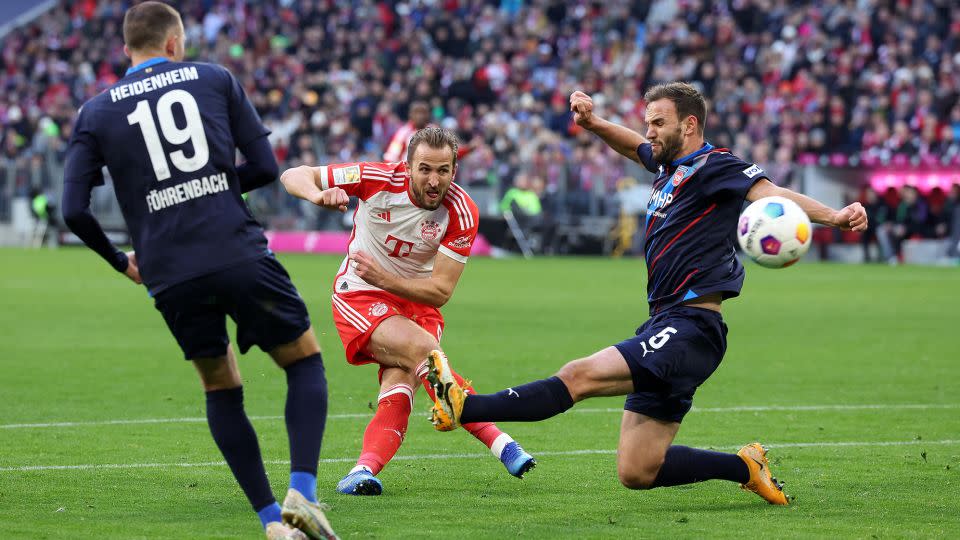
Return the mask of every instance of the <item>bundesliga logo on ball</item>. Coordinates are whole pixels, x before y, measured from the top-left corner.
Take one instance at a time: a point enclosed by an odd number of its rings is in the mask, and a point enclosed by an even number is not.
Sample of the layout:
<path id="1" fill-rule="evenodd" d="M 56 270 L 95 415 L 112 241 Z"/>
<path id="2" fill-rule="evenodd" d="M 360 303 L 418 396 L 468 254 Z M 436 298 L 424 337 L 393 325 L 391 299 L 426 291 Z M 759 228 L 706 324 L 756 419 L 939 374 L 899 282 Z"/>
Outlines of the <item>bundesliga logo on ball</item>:
<path id="1" fill-rule="evenodd" d="M 811 224 L 807 215 L 795 202 L 782 197 L 766 197 L 755 201 L 744 210 L 738 222 L 737 235 L 740 246 L 749 257 L 760 265 L 770 268 L 782 268 L 794 264 L 808 251 L 811 241 Z"/>

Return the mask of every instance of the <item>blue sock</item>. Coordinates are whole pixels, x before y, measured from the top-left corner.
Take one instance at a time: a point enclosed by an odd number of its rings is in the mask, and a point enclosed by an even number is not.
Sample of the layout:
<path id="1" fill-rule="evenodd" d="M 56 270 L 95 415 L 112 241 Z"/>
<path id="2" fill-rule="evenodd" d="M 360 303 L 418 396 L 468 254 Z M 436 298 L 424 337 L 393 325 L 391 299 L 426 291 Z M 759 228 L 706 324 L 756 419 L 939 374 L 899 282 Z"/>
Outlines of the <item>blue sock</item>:
<path id="1" fill-rule="evenodd" d="M 317 468 L 327 413 L 327 386 L 321 353 L 317 353 L 294 362 L 285 368 L 288 388 L 285 410 L 285 416 L 290 452 L 291 487 L 302 493 L 311 502 L 316 502 L 316 478 Z"/>
<path id="2" fill-rule="evenodd" d="M 479 395 L 469 395 L 465 401 L 460 419 L 461 423 L 512 421 L 537 421 L 549 418 L 570 409 L 573 405 L 573 400 L 565 384 L 557 376 L 529 383 L 493 394 Z"/>
<path id="3" fill-rule="evenodd" d="M 742 483 L 749 482 L 749 470 L 746 464 L 738 455 L 691 448 L 685 446 L 673 445 L 668 450 L 663 463 L 652 487 L 663 487 L 689 484 L 712 479 L 722 479 Z"/>
<path id="4" fill-rule="evenodd" d="M 310 473 L 298 471 L 292 471 L 290 474 L 290 488 L 300 492 L 309 502 L 317 502 L 316 495 L 316 489 L 317 479 L 315 475 Z"/>
<path id="5" fill-rule="evenodd" d="M 266 475 L 256 434 L 245 413 L 243 405 L 243 387 L 206 392 L 206 409 L 209 428 L 214 439 L 238 483 L 244 492 L 254 510 L 265 507 L 276 502 Z"/>
<path id="6" fill-rule="evenodd" d="M 266 528 L 267 524 L 271 522 L 282 522 L 281 509 L 280 505 L 276 502 L 268 505 L 257 511 L 258 516 L 264 528 Z"/>

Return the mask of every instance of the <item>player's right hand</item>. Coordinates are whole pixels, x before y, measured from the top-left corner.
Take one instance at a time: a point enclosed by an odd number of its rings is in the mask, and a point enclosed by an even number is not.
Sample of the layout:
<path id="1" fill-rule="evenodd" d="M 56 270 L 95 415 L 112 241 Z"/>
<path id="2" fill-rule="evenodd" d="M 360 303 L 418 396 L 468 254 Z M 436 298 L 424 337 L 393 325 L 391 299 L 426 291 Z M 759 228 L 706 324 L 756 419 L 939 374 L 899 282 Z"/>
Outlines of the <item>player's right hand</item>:
<path id="1" fill-rule="evenodd" d="M 315 200 L 311 201 L 318 206 L 342 212 L 346 212 L 349 201 L 349 197 L 345 190 L 338 187 L 334 187 L 329 189 L 321 191 L 319 195 Z"/>
<path id="2" fill-rule="evenodd" d="M 572 93 L 570 97 L 570 109 L 574 114 L 574 120 L 576 124 L 587 129 L 593 118 L 593 102 L 591 97 L 583 92 L 578 90 Z"/>
<path id="3" fill-rule="evenodd" d="M 128 260 L 128 265 L 124 273 L 130 280 L 137 284 L 142 284 L 142 280 L 140 275 L 135 252 L 133 250 L 125 253 Z"/>

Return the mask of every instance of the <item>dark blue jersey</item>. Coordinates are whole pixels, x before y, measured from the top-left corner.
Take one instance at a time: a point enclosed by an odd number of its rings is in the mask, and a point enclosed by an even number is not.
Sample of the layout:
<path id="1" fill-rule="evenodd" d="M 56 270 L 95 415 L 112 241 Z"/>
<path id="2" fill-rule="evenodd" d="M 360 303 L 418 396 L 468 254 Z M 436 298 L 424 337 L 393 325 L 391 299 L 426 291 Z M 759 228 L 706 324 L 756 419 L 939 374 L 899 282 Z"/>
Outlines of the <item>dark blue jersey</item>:
<path id="1" fill-rule="evenodd" d="M 761 168 L 737 158 L 724 149 L 716 149 L 707 143 L 698 151 L 662 166 L 653 160 L 650 143 L 638 146 L 637 152 L 643 165 L 652 172 L 658 173 L 647 208 L 645 252 L 648 275 L 648 298 L 651 316 L 682 302 L 712 293 L 722 293 L 723 299 L 739 295 L 744 279 L 744 268 L 735 255 L 733 240 L 739 214 L 747 193 L 754 183 L 765 176 Z"/>
<path id="2" fill-rule="evenodd" d="M 102 167 L 106 166 L 113 180 L 115 192 L 133 241 L 141 276 L 152 295 L 174 284 L 267 255 L 267 242 L 262 229 L 243 202 L 236 164 L 236 149 L 269 134 L 237 81 L 226 69 L 212 64 L 172 62 L 157 58 L 138 65 L 113 86 L 84 104 L 80 111 L 67 154 L 65 183 L 85 187 L 103 184 Z"/>

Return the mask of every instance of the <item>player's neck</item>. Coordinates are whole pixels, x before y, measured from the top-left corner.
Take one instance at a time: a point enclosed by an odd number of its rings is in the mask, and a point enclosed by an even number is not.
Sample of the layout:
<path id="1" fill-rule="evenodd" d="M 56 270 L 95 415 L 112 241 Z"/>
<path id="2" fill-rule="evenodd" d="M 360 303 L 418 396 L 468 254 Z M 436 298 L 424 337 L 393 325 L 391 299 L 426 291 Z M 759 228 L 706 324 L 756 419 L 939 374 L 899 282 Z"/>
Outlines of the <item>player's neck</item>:
<path id="1" fill-rule="evenodd" d="M 687 156 L 696 152 L 702 148 L 705 142 L 702 136 L 700 137 L 692 138 L 688 139 L 682 148 L 679 154 L 678 158 L 682 157 Z"/>
<path id="2" fill-rule="evenodd" d="M 163 58 L 170 61 L 174 60 L 161 51 L 151 51 L 135 52 L 131 51 L 130 60 L 131 58 L 131 67 L 134 67 L 154 58 Z"/>

